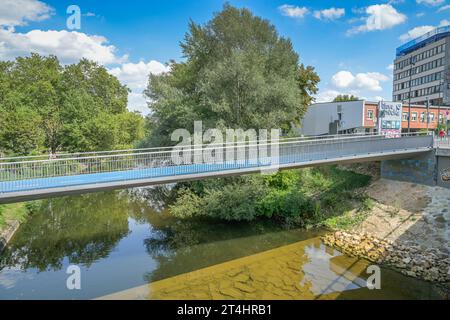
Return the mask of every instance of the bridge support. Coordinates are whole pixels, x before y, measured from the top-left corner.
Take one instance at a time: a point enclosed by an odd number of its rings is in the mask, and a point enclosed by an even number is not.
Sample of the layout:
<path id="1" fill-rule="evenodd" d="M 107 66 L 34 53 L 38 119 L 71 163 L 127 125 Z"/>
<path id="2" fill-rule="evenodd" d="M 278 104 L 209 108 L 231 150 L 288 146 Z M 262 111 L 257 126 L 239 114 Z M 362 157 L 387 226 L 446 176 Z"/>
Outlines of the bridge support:
<path id="1" fill-rule="evenodd" d="M 388 179 L 415 183 L 450 188 L 450 150 L 438 149 L 407 159 L 385 160 L 381 161 L 381 177 Z"/>

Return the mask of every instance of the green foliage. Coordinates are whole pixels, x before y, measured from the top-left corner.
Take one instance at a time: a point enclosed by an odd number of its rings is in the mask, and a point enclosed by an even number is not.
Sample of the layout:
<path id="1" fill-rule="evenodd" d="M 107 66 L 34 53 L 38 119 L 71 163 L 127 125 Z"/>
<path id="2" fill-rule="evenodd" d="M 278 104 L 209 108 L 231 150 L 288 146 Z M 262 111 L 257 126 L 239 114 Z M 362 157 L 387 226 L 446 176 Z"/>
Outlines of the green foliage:
<path id="1" fill-rule="evenodd" d="M 297 225 L 307 227 L 325 225 L 331 225 L 335 219 L 340 222 L 339 216 L 361 202 L 361 214 L 369 210 L 373 204 L 370 199 L 359 199 L 356 190 L 370 183 L 370 177 L 352 172 L 341 170 L 334 166 L 327 167 L 297 170 L 284 171 L 268 176 L 256 175 L 234 178 L 208 180 L 203 184 L 198 182 L 185 184 L 180 188 L 174 190 L 177 194 L 176 200 L 170 207 L 171 213 L 180 218 L 205 217 L 237 221 L 244 220 L 248 221 L 260 218 L 271 218 L 289 225 Z"/>
<path id="2" fill-rule="evenodd" d="M 354 101 L 359 100 L 359 98 L 353 95 L 342 95 L 340 94 L 334 98 L 333 102 L 339 102 Z"/>
<path id="3" fill-rule="evenodd" d="M 317 85 L 319 78 L 312 67 L 300 64 L 298 55 L 293 49 L 291 41 L 280 36 L 275 29 L 268 21 L 255 16 L 248 9 L 238 9 L 226 4 L 221 12 L 217 13 L 212 20 L 203 25 L 191 22 L 181 47 L 186 58 L 184 62 L 171 64 L 171 73 L 159 75 L 151 75 L 145 93 L 151 102 L 152 115 L 147 119 L 151 129 L 143 145 L 171 145 L 170 136 L 175 129 L 182 128 L 192 131 L 194 120 L 203 120 L 205 128 L 224 128 L 261 129 L 281 128 L 288 132 L 292 123 L 298 123 L 312 99 L 311 95 L 317 92 Z"/>
<path id="4" fill-rule="evenodd" d="M 45 151 L 84 151 L 105 150 L 131 146 L 143 136 L 144 119 L 138 114 L 126 110 L 128 89 L 123 85 L 103 67 L 93 62 L 83 59 L 78 63 L 62 67 L 55 56 L 44 57 L 34 53 L 30 57 L 19 57 L 14 62 L 0 63 L 0 122 L 0 149 L 3 153 L 23 155 Z"/>
<path id="5" fill-rule="evenodd" d="M 8 220 L 13 221 L 17 221 L 21 222 L 25 221 L 28 216 L 34 213 L 36 209 L 39 205 L 39 201 L 32 201 L 34 202 L 19 203 L 0 205 L 0 231 L 5 227 Z"/>

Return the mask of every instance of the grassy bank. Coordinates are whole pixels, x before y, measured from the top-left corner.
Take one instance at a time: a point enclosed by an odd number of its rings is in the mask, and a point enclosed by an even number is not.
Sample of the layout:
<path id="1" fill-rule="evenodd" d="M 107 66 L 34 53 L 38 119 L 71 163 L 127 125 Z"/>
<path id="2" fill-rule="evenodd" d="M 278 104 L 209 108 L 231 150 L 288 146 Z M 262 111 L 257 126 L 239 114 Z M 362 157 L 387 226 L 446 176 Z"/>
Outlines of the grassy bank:
<path id="1" fill-rule="evenodd" d="M 4 205 L 0 205 L 0 232 L 4 230 L 7 226 L 9 221 L 17 221 L 20 223 L 24 222 L 27 218 L 38 206 L 38 202 L 23 202 L 19 203 L 9 204 Z"/>
<path id="2" fill-rule="evenodd" d="M 272 175 L 254 175 L 222 179 L 215 179 L 189 183 L 179 185 L 174 203 L 170 206 L 170 210 L 175 216 L 183 218 L 198 217 L 206 217 L 230 221 L 250 221 L 258 219 L 269 219 L 288 225 L 310 228 L 324 226 L 335 229 L 346 228 L 352 226 L 365 218 L 366 213 L 372 205 L 370 200 L 365 196 L 363 188 L 371 182 L 371 176 L 341 169 L 336 166 L 283 171 Z"/>

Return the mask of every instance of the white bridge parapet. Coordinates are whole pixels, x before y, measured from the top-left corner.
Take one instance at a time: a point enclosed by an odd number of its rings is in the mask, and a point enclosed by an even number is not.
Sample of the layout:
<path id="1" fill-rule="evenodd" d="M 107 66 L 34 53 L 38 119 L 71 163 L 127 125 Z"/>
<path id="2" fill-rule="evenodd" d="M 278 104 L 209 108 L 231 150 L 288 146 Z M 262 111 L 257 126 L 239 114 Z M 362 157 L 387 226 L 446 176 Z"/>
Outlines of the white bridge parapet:
<path id="1" fill-rule="evenodd" d="M 259 142 L 254 141 L 223 144 L 194 145 L 184 149 L 183 164 L 174 160 L 172 147 L 138 149 L 69 154 L 59 154 L 55 156 L 43 156 L 0 158 L 0 203 L 22 201 L 61 195 L 169 183 L 190 180 L 277 170 L 281 169 L 306 167 L 333 163 L 354 162 L 410 157 L 416 154 L 431 151 L 434 146 L 434 136 L 426 134 L 404 134 L 396 138 L 390 138 L 380 135 L 348 135 L 290 138 L 267 142 Z M 198 156 L 199 153 L 208 156 Z"/>

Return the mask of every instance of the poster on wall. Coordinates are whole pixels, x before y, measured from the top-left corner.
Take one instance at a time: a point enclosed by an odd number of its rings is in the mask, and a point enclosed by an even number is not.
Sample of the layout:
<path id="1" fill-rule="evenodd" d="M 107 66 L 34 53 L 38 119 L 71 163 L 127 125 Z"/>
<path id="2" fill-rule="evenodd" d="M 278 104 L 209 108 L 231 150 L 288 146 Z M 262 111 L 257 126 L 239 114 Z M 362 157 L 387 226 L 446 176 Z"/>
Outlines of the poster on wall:
<path id="1" fill-rule="evenodd" d="M 384 136 L 391 138 L 401 137 L 402 108 L 402 104 L 397 102 L 392 102 L 380 101 L 378 107 L 378 132 Z"/>

